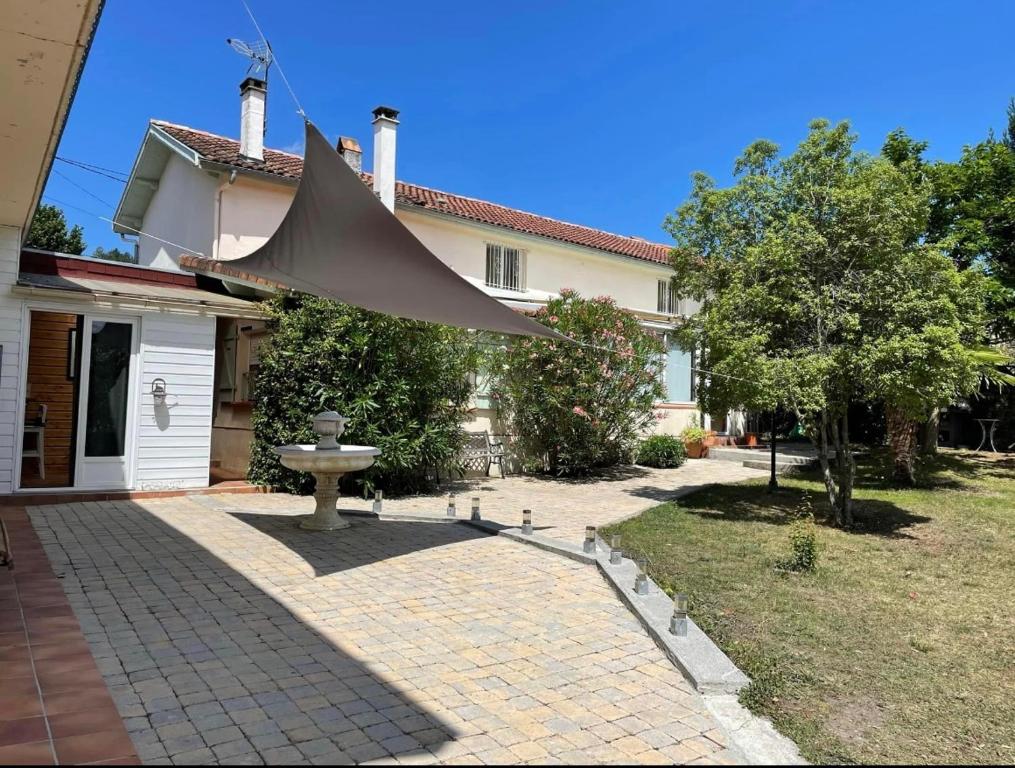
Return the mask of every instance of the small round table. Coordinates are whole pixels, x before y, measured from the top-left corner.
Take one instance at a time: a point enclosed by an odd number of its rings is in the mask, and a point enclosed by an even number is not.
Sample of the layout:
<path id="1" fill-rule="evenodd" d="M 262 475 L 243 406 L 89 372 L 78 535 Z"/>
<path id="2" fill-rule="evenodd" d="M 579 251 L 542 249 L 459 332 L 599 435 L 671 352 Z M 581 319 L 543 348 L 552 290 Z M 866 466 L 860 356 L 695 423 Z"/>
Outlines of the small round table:
<path id="1" fill-rule="evenodd" d="M 981 440 L 975 451 L 980 451 L 983 447 L 985 443 L 989 443 L 992 452 L 998 452 L 994 444 L 994 436 L 999 419 L 975 419 L 980 424 L 982 436 Z M 988 424 L 990 425 L 988 430 Z"/>

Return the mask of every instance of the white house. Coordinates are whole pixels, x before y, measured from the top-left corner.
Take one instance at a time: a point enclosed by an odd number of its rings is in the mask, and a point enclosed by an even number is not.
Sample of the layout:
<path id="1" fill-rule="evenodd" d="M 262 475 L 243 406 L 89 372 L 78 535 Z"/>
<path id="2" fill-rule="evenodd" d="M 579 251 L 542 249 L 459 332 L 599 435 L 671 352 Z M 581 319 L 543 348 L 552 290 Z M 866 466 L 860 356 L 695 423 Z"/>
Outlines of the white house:
<path id="1" fill-rule="evenodd" d="M 353 138 L 340 137 L 337 149 L 396 215 L 431 251 L 460 274 L 510 306 L 520 309 L 537 307 L 564 286 L 588 296 L 609 295 L 659 333 L 666 334 L 693 305 L 677 303 L 669 289 L 668 246 L 553 219 L 477 199 L 395 180 L 397 111 L 382 106 L 373 112 L 375 175 L 362 172 L 360 144 Z M 249 77 L 241 86 L 241 127 L 239 140 L 164 121 L 151 120 L 114 219 L 114 230 L 126 234 L 140 229 L 183 247 L 141 237 L 138 249 L 140 266 L 175 271 L 188 253 L 225 261 L 247 255 L 266 241 L 279 225 L 291 203 L 302 169 L 301 156 L 264 148 L 263 116 L 266 83 Z M 264 333 L 260 323 L 219 321 L 213 456 L 234 471 L 244 471 L 249 441 L 249 382 L 256 373 L 258 344 Z M 670 344 L 666 372 L 667 401 L 659 403 L 661 432 L 676 433 L 696 415 L 691 356 Z M 494 412 L 480 390 L 472 429 L 498 430 Z M 252 287 L 226 281 L 232 291 L 249 296 Z"/>

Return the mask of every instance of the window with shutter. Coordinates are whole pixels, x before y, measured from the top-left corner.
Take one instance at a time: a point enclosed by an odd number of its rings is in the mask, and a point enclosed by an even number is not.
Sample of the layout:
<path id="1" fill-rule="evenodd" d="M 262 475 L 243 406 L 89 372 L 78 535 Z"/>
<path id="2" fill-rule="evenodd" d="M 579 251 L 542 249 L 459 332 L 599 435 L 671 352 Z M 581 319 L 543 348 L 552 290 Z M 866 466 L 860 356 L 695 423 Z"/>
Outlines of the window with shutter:
<path id="1" fill-rule="evenodd" d="M 659 280 L 657 284 L 657 311 L 661 313 L 670 314 L 679 314 L 679 301 L 671 281 L 667 280 Z"/>
<path id="2" fill-rule="evenodd" d="M 517 290 L 522 290 L 524 286 L 523 270 L 524 272 L 523 252 L 518 249 L 496 244 L 488 243 L 486 247 L 486 273 L 485 282 L 487 286 L 504 289 Z"/>

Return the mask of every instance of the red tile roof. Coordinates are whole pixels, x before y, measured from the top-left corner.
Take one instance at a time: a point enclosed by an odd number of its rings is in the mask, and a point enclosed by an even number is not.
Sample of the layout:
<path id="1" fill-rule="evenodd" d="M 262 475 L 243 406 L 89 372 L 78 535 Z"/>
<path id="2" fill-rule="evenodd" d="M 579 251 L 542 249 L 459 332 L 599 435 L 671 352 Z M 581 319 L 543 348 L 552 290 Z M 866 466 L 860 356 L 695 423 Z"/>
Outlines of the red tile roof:
<path id="1" fill-rule="evenodd" d="M 667 263 L 671 246 L 650 242 L 640 238 L 623 236 L 530 213 L 489 202 L 399 181 L 396 185 L 396 199 L 399 203 L 536 236 L 657 263 Z M 300 179 L 304 159 L 298 155 L 265 148 L 263 164 L 239 155 L 239 141 L 203 131 L 162 121 L 152 121 L 153 125 L 194 150 L 207 160 L 289 179 Z M 363 173 L 364 182 L 372 182 L 371 174 Z"/>

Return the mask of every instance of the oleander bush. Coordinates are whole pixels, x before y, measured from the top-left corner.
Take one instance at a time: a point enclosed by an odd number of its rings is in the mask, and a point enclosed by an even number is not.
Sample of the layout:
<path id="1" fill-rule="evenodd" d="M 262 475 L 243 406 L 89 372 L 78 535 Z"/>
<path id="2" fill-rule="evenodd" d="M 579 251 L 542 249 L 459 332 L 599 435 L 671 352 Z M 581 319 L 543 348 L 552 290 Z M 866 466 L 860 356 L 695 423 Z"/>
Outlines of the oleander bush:
<path id="1" fill-rule="evenodd" d="M 383 451 L 372 468 L 343 478 L 344 493 L 369 493 L 377 487 L 391 494 L 417 492 L 432 488 L 437 470 L 444 476 L 461 472 L 460 453 L 465 437 L 463 426 L 474 387 L 469 373 L 475 370 L 478 352 L 471 333 L 455 328 L 395 318 L 309 295 L 276 296 L 265 302 L 271 333 L 260 348 L 260 365 L 256 379 L 252 420 L 255 435 L 248 478 L 290 493 L 312 493 L 314 477 L 282 467 L 272 449 L 275 445 L 316 442 L 309 418 L 323 410 L 334 410 L 351 419 L 339 442 L 375 446 Z"/>
<path id="2" fill-rule="evenodd" d="M 680 438 L 669 435 L 653 435 L 642 441 L 639 446 L 636 460 L 639 465 L 658 468 L 675 468 L 684 464 L 687 458 L 684 442 Z"/>
<path id="3" fill-rule="evenodd" d="M 639 438 L 655 417 L 654 404 L 664 396 L 660 378 L 663 348 L 659 340 L 640 326 L 636 316 L 619 308 L 611 297 L 583 298 L 574 291 L 565 289 L 536 313 L 536 320 L 581 343 L 534 337 L 518 338 L 492 355 L 490 365 L 491 395 L 509 432 L 515 436 L 514 446 L 526 470 L 565 476 L 586 475 L 598 469 L 631 461 Z"/>

